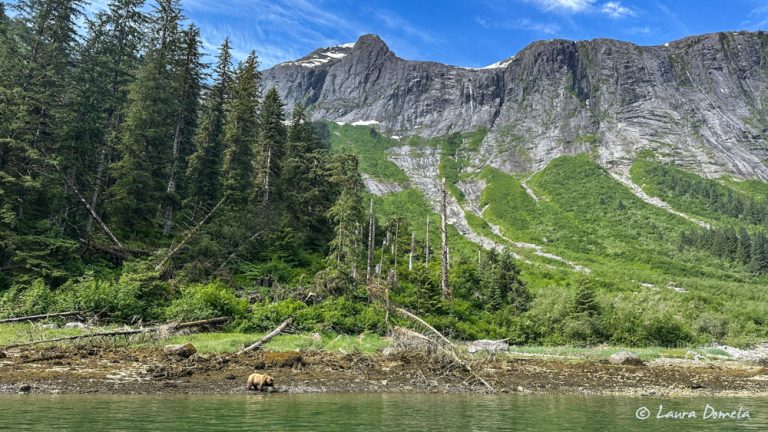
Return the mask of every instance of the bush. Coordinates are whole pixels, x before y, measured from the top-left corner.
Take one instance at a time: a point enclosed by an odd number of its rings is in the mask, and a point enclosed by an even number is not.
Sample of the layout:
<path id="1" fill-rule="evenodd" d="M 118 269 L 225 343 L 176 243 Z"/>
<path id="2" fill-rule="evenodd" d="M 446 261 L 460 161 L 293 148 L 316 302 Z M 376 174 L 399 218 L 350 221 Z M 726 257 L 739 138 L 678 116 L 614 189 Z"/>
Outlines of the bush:
<path id="1" fill-rule="evenodd" d="M 307 331 L 344 333 L 349 334 L 359 334 L 367 331 L 382 334 L 386 333 L 385 313 L 383 308 L 350 299 L 346 296 L 328 298 L 322 302 L 309 306 L 298 300 L 286 300 L 272 303 L 264 302 L 253 305 L 253 312 L 249 319 L 241 324 L 239 331 L 267 331 L 272 329 L 289 317 L 294 317 L 294 325 L 298 330 Z"/>
<path id="2" fill-rule="evenodd" d="M 51 312 L 56 305 L 56 299 L 54 294 L 42 279 L 36 279 L 30 287 L 16 286 L 4 294 L 1 302 L 3 313 L 15 316 L 23 316 L 47 313 Z"/>
<path id="3" fill-rule="evenodd" d="M 237 297 L 231 288 L 219 282 L 189 285 L 181 288 L 181 296 L 172 302 L 165 310 L 165 316 L 169 319 L 192 320 L 200 320 L 223 316 L 232 317 L 242 317 L 247 309 L 247 302 Z"/>
<path id="4" fill-rule="evenodd" d="M 111 280 L 98 279 L 91 274 L 87 274 L 78 280 L 69 282 L 63 286 L 59 296 L 59 304 L 61 309 L 90 312 L 109 317 L 115 320 L 124 322 L 148 317 L 150 306 L 142 295 L 141 284 L 136 282 L 128 283 L 123 283 Z"/>
<path id="5" fill-rule="evenodd" d="M 271 330 L 277 326 L 283 321 L 289 317 L 297 317 L 299 312 L 307 308 L 306 304 L 300 301 L 291 299 L 275 302 L 265 302 L 257 303 L 251 306 L 252 312 L 248 319 L 242 322 L 238 329 L 240 331 L 246 332 L 263 331 L 267 331 Z M 298 321 L 295 325 L 299 325 Z"/>

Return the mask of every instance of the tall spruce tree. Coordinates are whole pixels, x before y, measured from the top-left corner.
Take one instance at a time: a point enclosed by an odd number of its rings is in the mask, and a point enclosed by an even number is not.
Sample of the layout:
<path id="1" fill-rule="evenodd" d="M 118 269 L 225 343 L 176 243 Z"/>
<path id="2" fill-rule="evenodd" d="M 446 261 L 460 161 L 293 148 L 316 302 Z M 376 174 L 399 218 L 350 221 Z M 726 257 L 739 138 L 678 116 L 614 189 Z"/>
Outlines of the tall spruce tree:
<path id="1" fill-rule="evenodd" d="M 319 136 L 316 125 L 310 121 L 304 108 L 299 104 L 294 107 L 288 138 L 285 157 L 282 164 L 281 198 L 284 208 L 290 209 L 291 217 L 288 222 L 293 230 L 301 235 L 307 247 L 311 250 L 320 250 L 329 239 L 329 226 L 326 214 L 335 199 L 334 191 L 327 177 L 326 168 L 330 155 Z"/>
<path id="2" fill-rule="evenodd" d="M 108 177 L 108 166 L 118 144 L 119 132 L 128 99 L 128 87 L 133 81 L 133 71 L 138 65 L 146 17 L 142 11 L 144 0 L 114 0 L 107 5 L 107 10 L 98 12 L 93 20 L 88 21 L 88 31 L 80 55 L 80 65 L 76 74 L 74 89 L 76 93 L 74 110 L 76 118 L 70 128 L 71 151 L 79 155 L 80 165 L 76 167 L 78 184 L 83 193 L 88 192 L 90 205 L 94 209 L 99 210 L 102 192 Z M 87 236 L 92 232 L 93 216 L 87 212 L 84 230 Z"/>
<path id="3" fill-rule="evenodd" d="M 197 122 L 199 99 L 202 83 L 204 65 L 201 61 L 201 42 L 199 28 L 191 25 L 183 33 L 183 49 L 178 60 L 178 69 L 176 82 L 177 86 L 176 92 L 178 99 L 178 111 L 174 131 L 170 162 L 167 175 L 166 190 L 163 219 L 163 234 L 169 236 L 173 222 L 174 210 L 180 200 L 178 195 L 179 185 L 186 170 L 187 160 L 192 153 L 192 139 Z"/>
<path id="4" fill-rule="evenodd" d="M 260 151 L 260 165 L 259 170 L 261 194 L 261 204 L 264 208 L 269 205 L 270 197 L 275 198 L 279 190 L 281 169 L 286 145 L 287 133 L 284 123 L 284 108 L 276 89 L 272 87 L 268 91 L 264 99 L 260 116 L 260 135 L 259 139 Z"/>
<path id="5" fill-rule="evenodd" d="M 358 160 L 356 156 L 347 154 L 341 154 L 335 156 L 330 168 L 332 173 L 330 180 L 341 190 L 340 194 L 335 202 L 328 212 L 328 216 L 334 227 L 334 236 L 330 243 L 330 254 L 327 262 L 344 273 L 350 275 L 353 280 L 357 279 L 357 266 L 363 255 L 363 239 L 361 230 L 364 214 L 361 194 L 362 190 L 362 182 L 358 169 Z"/>
<path id="6" fill-rule="evenodd" d="M 257 119 L 257 113 L 259 108 L 261 75 L 258 69 L 258 62 L 255 52 L 251 53 L 238 67 L 231 91 L 231 96 L 226 106 L 227 117 L 223 127 L 224 131 L 223 141 L 226 148 L 223 166 L 223 192 L 229 201 L 229 205 L 238 205 L 243 206 L 248 203 L 249 194 L 253 192 L 255 167 L 254 150 L 258 142 L 259 125 Z"/>
<path id="7" fill-rule="evenodd" d="M 137 72 L 135 80 L 130 87 L 129 102 L 122 131 L 121 147 L 122 159 L 113 166 L 115 182 L 110 189 L 108 205 L 112 219 L 118 221 L 117 228 L 132 238 L 150 238 L 157 235 L 159 226 L 157 217 L 166 201 L 168 175 L 174 159 L 174 143 L 179 122 L 179 113 L 184 111 L 180 100 L 179 71 L 180 59 L 184 57 L 184 41 L 179 22 L 183 19 L 178 0 L 160 0 L 150 17 L 150 46 Z"/>
<path id="8" fill-rule="evenodd" d="M 213 84 L 205 93 L 201 109 L 200 124 L 194 139 L 195 151 L 190 158 L 187 171 L 188 191 L 187 203 L 194 209 L 198 207 L 209 207 L 219 200 L 221 195 L 221 179 L 220 175 L 224 151 L 224 138 L 225 106 L 229 100 L 233 78 L 231 49 L 229 39 L 225 39 L 219 50 L 218 59 L 214 71 Z"/>

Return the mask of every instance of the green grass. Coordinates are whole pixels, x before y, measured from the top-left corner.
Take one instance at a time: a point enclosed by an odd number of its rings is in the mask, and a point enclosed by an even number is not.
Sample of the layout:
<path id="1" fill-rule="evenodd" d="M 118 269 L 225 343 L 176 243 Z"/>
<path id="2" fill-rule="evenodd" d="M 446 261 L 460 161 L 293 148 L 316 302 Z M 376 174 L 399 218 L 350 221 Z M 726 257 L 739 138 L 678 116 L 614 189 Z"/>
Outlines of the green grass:
<path id="1" fill-rule="evenodd" d="M 330 334 L 316 335 L 305 333 L 291 334 L 278 335 L 264 345 L 264 350 L 273 351 L 316 350 L 335 352 L 354 352 L 371 353 L 380 351 L 388 345 L 388 340 L 377 335 L 368 333 L 357 336 Z M 162 343 L 167 344 L 192 343 L 200 353 L 229 353 L 236 352 L 260 339 L 265 334 L 255 333 L 250 334 L 244 333 L 197 333 L 193 334 L 175 336 Z"/>
<path id="2" fill-rule="evenodd" d="M 547 356 L 573 358 L 590 361 L 605 361 L 613 354 L 625 351 L 636 353 L 644 361 L 650 361 L 661 358 L 686 359 L 691 359 L 697 356 L 713 359 L 721 359 L 729 356 L 724 350 L 710 348 L 697 348 L 635 347 L 610 346 L 588 347 L 555 346 L 511 346 L 510 351 L 511 356 L 522 355 Z"/>
<path id="3" fill-rule="evenodd" d="M 0 346 L 11 344 L 29 342 L 39 340 L 79 335 L 83 331 L 79 329 L 43 329 L 40 324 L 18 323 L 8 323 L 4 324 L 0 324 Z"/>
<path id="4" fill-rule="evenodd" d="M 308 333 L 278 335 L 264 345 L 264 350 L 277 351 L 293 351 L 298 349 L 331 351 L 336 352 L 359 352 L 368 353 L 380 351 L 390 344 L 387 339 L 375 334 L 367 333 L 359 335 L 343 335 L 332 333 L 315 336 L 316 335 Z M 219 333 L 193 333 L 173 336 L 167 339 L 148 342 L 143 339 L 132 343 L 139 347 L 160 346 L 169 344 L 192 343 L 200 353 L 229 353 L 236 352 L 262 338 L 267 333 L 253 333 L 221 332 Z M 0 346 L 70 336 L 75 336 L 95 331 L 109 331 L 111 327 L 88 330 L 74 329 L 65 329 L 43 330 L 39 324 L 21 323 L 0 324 Z M 124 339 L 114 339 L 118 343 L 122 343 Z"/>
<path id="5" fill-rule="evenodd" d="M 359 159 L 361 172 L 368 174 L 379 180 L 406 183 L 408 179 L 407 175 L 403 172 L 392 162 L 387 159 L 387 152 L 390 148 L 400 145 L 398 141 L 381 134 L 371 127 L 365 126 L 341 125 L 331 122 L 327 122 L 330 133 L 332 150 L 356 155 Z"/>

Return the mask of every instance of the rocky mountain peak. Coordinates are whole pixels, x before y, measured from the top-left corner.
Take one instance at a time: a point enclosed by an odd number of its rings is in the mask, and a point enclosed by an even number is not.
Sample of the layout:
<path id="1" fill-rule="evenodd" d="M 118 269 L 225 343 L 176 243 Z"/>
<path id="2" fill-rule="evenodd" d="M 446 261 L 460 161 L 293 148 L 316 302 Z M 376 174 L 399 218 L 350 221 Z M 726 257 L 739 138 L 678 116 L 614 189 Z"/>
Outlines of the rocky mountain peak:
<path id="1" fill-rule="evenodd" d="M 659 159 L 681 165 L 707 176 L 729 175 L 768 179 L 768 82 L 768 35 L 764 32 L 725 32 L 689 37 L 650 48 L 608 39 L 581 41 L 554 40 L 534 42 L 509 59 L 478 69 L 462 68 L 431 62 L 409 61 L 398 58 L 377 35 L 364 35 L 354 44 L 320 50 L 295 62 L 288 62 L 263 72 L 264 87 L 275 86 L 289 108 L 298 103 L 309 105 L 315 118 L 340 122 L 374 124 L 395 136 L 419 135 L 427 137 L 486 128 L 489 132 L 482 143 L 480 164 L 487 164 L 511 172 L 536 171 L 560 155 L 589 152 L 607 167 L 627 167 L 641 152 L 652 151 Z"/>

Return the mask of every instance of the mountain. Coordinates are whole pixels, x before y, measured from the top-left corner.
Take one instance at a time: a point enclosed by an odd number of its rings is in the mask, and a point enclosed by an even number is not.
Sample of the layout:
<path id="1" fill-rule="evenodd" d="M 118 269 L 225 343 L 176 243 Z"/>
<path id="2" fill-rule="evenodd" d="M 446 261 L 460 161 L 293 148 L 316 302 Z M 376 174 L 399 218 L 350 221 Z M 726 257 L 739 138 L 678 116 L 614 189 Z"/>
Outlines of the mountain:
<path id="1" fill-rule="evenodd" d="M 676 164 L 707 177 L 730 176 L 768 180 L 768 91 L 768 34 L 761 32 L 728 32 L 689 37 L 659 46 L 641 46 L 609 39 L 582 41 L 551 40 L 532 43 L 514 56 L 485 68 L 475 69 L 398 58 L 377 35 L 362 36 L 356 43 L 317 50 L 302 59 L 277 65 L 263 72 L 264 88 L 275 86 L 289 108 L 298 102 L 310 106 L 316 119 L 373 125 L 393 136 L 439 137 L 452 133 L 488 129 L 474 160 L 478 167 L 489 166 L 511 173 L 539 171 L 559 156 L 588 153 L 604 167 L 625 177 L 632 162 L 649 150 L 661 161 Z"/>

